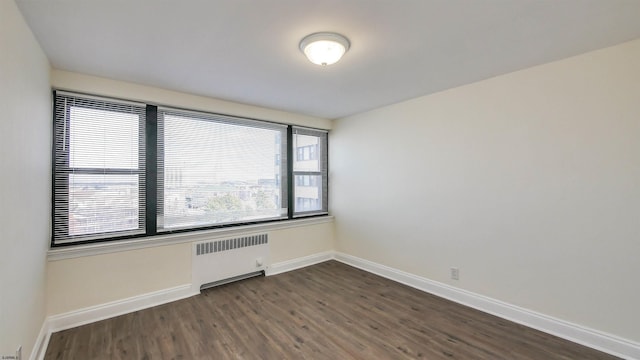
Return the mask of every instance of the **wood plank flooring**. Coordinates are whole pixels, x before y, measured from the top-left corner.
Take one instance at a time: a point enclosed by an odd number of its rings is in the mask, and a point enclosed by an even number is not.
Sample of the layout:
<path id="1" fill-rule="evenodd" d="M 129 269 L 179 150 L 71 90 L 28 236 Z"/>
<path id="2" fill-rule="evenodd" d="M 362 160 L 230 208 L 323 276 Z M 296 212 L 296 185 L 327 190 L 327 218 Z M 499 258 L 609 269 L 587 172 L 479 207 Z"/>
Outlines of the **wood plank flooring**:
<path id="1" fill-rule="evenodd" d="M 616 359 L 614 357 L 454 303 L 334 261 L 328 262 L 275 276 L 255 278 L 203 291 L 201 295 L 110 319 L 55 333 L 51 337 L 45 359 L 334 359 Z"/>

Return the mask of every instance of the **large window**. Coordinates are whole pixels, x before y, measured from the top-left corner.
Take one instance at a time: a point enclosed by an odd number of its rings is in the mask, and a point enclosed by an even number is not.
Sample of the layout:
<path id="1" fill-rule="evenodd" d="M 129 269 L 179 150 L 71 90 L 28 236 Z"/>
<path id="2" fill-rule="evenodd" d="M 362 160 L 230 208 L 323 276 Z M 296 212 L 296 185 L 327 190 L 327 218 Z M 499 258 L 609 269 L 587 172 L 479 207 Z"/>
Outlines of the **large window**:
<path id="1" fill-rule="evenodd" d="M 327 132 L 243 118 L 168 108 L 130 102 L 57 92 L 55 96 L 53 246 L 111 240 L 279 220 L 327 213 Z"/>
<path id="2" fill-rule="evenodd" d="M 158 152 L 158 173 L 161 177 L 158 186 L 159 210 L 163 216 L 158 218 L 158 231 L 184 228 L 281 218 L 287 218 L 287 195 L 279 180 L 286 177 L 286 166 L 282 167 L 276 160 L 286 153 L 287 126 L 205 114 L 180 112 L 168 109 L 159 109 L 158 124 L 159 141 Z"/>

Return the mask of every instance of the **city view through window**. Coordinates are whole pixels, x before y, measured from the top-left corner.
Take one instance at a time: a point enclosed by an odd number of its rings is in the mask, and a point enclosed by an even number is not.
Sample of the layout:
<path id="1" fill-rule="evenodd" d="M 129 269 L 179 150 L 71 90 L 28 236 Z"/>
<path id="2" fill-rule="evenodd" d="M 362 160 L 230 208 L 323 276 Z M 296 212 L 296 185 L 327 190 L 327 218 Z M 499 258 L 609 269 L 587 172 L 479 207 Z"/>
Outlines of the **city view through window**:
<path id="1" fill-rule="evenodd" d="M 135 230 L 140 227 L 140 213 L 139 205 L 141 172 L 139 166 L 139 139 L 140 117 L 136 114 L 74 106 L 69 110 L 69 155 L 68 194 L 69 198 L 68 231 L 70 235 L 79 235 L 106 232 Z"/>
<path id="2" fill-rule="evenodd" d="M 286 150 L 283 146 L 282 139 L 286 137 L 286 128 L 274 129 L 257 128 L 210 121 L 190 117 L 164 114 L 162 125 L 164 134 L 163 163 L 163 183 L 161 196 L 163 213 L 159 219 L 160 229 L 168 229 L 262 219 L 277 218 L 288 215 L 283 200 L 281 184 L 282 175 L 281 161 Z"/>

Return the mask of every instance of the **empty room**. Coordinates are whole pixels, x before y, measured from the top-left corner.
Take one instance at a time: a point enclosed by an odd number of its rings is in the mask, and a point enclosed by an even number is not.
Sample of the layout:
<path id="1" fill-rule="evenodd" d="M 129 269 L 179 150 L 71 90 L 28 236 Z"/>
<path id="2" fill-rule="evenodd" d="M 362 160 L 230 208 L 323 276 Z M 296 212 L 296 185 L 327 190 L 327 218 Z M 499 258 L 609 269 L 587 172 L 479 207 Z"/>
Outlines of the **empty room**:
<path id="1" fill-rule="evenodd" d="M 98 359 L 640 359 L 640 106 L 640 0 L 260 0 L 0 0 L 0 358 L 17 360 Z"/>

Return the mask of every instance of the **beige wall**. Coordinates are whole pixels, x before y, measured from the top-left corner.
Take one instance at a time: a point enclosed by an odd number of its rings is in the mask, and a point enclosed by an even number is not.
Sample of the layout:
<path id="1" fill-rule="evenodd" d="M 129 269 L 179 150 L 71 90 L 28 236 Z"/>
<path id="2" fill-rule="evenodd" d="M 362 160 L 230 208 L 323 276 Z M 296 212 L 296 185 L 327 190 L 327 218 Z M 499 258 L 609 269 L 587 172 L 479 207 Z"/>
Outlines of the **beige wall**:
<path id="1" fill-rule="evenodd" d="M 289 228 L 270 232 L 270 264 L 274 264 L 323 252 L 334 250 L 333 238 L 333 222 Z"/>
<path id="2" fill-rule="evenodd" d="M 13 0 L 1 0 L 0 5 L 0 115 L 0 216 L 0 355 L 13 355 L 19 345 L 23 345 L 23 357 L 28 358 L 43 323 L 45 314 L 45 283 L 46 253 L 49 241 L 50 200 L 51 104 L 48 61 L 27 25 Z"/>
<path id="3" fill-rule="evenodd" d="M 636 278 L 640 271 L 640 123 L 640 40 L 475 83 L 336 121 L 330 139 L 331 210 L 335 218 L 337 250 L 627 339 L 640 342 L 639 312 L 640 287 Z M 460 267 L 460 281 L 449 279 L 449 267 Z"/>
<path id="4" fill-rule="evenodd" d="M 190 243 L 183 243 L 142 249 L 53 261 L 49 262 L 47 275 L 48 279 L 47 288 L 47 315 L 54 315 L 136 296 L 187 284 L 191 282 L 191 250 Z"/>

